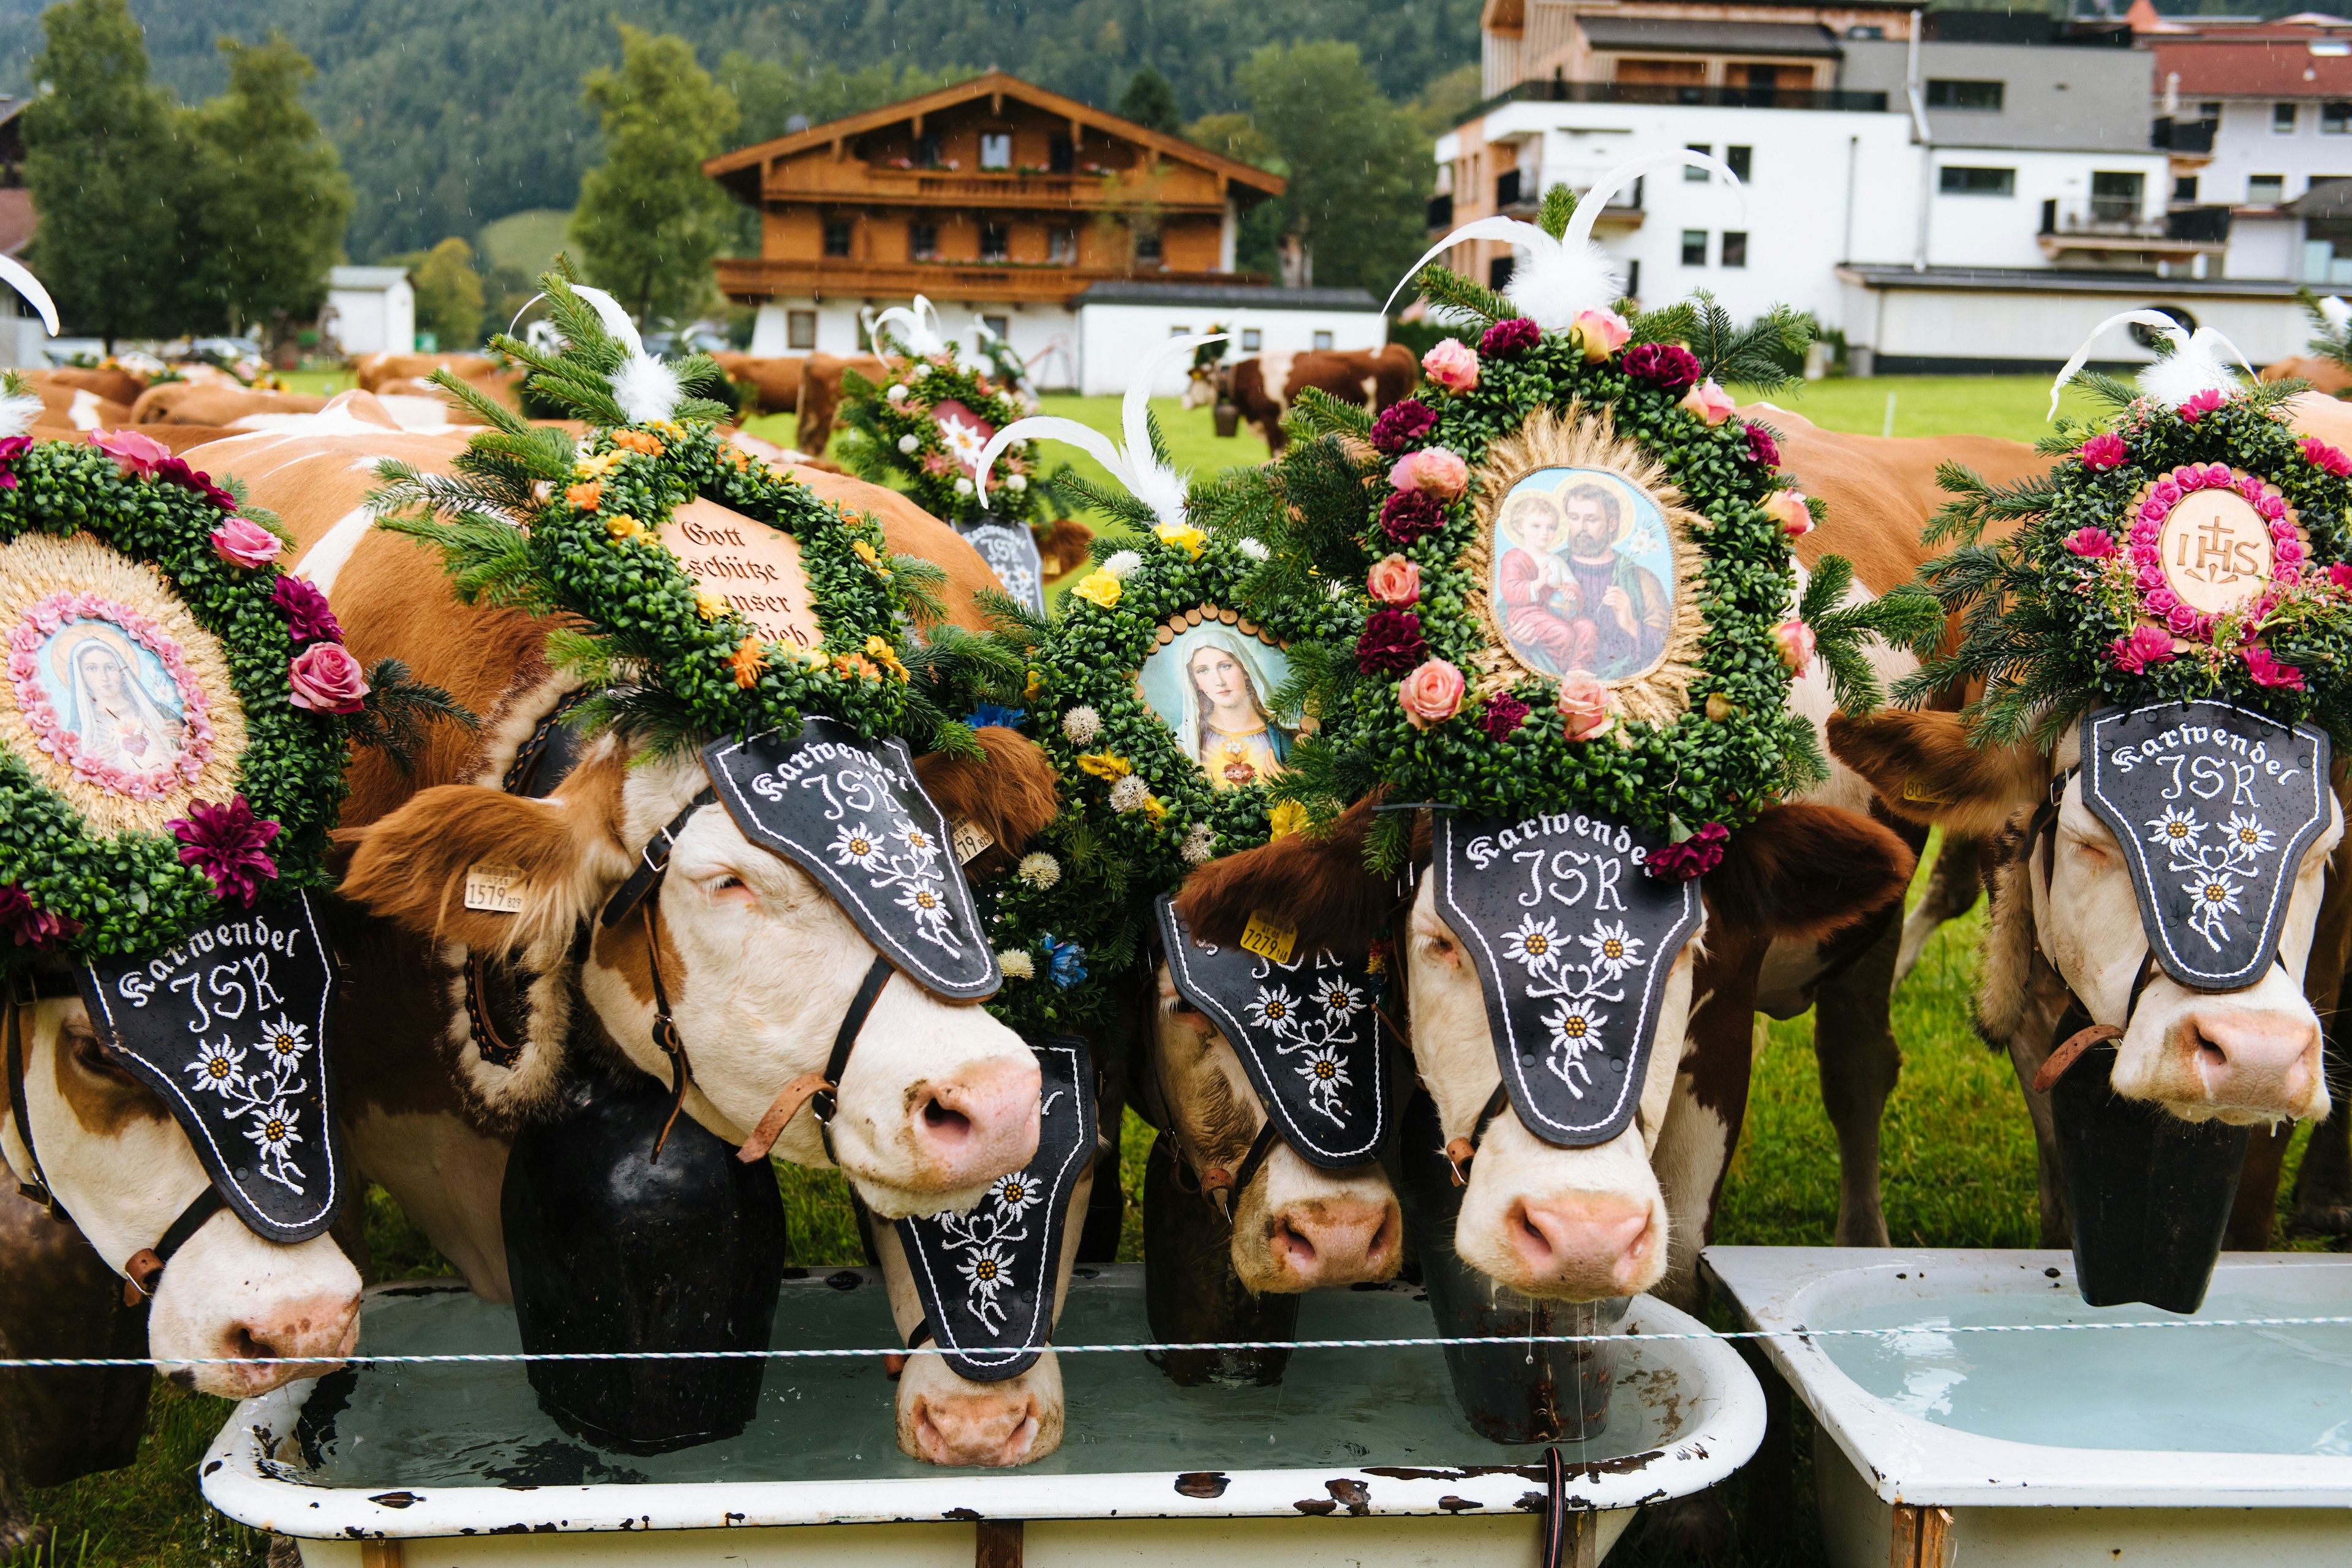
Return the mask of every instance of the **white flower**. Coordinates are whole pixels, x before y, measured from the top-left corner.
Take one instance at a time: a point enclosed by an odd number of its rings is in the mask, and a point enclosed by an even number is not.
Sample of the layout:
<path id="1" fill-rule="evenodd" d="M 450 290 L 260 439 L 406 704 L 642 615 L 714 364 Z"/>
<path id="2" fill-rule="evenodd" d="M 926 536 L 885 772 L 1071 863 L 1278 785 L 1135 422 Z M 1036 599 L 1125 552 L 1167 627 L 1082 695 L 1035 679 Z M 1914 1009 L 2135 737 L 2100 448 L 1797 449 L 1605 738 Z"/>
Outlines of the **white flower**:
<path id="1" fill-rule="evenodd" d="M 1297 1069 L 1299 1076 L 1307 1081 L 1318 1100 L 1336 1097 L 1338 1089 L 1352 1083 L 1345 1069 L 1345 1064 L 1336 1047 L 1325 1047 L 1310 1051 Z"/>
<path id="2" fill-rule="evenodd" d="M 989 1195 L 998 1205 L 999 1221 L 1017 1219 L 1044 1197 L 1043 1185 L 1030 1178 L 1025 1171 L 1000 1176 L 990 1187 Z"/>
<path id="3" fill-rule="evenodd" d="M 911 433 L 901 436 L 897 443 L 898 448 L 903 454 L 912 455 L 920 448 L 920 441 L 918 435 Z M 893 387 L 894 391 L 903 391 L 903 389 Z"/>
<path id="4" fill-rule="evenodd" d="M 1270 552 L 1265 544 L 1254 537 L 1245 537 L 1237 542 L 1237 550 L 1252 562 L 1263 563 L 1269 559 Z"/>
<path id="5" fill-rule="evenodd" d="M 1026 855 L 1018 865 L 1017 874 L 1023 881 L 1040 890 L 1047 889 L 1057 884 L 1061 877 L 1061 868 L 1057 859 L 1050 854 L 1040 851 Z"/>
<path id="6" fill-rule="evenodd" d="M 1326 593 L 1327 599 L 1335 603 L 1344 600 L 1349 595 L 1349 586 L 1346 583 L 1335 580 L 1327 584 Z"/>
<path id="7" fill-rule="evenodd" d="M 265 1157 L 284 1158 L 301 1140 L 296 1130 L 299 1114 L 299 1110 L 279 1100 L 265 1107 L 256 1106 L 246 1134 Z"/>
<path id="8" fill-rule="evenodd" d="M 213 1090 L 226 1099 L 244 1081 L 240 1067 L 247 1052 L 233 1047 L 226 1036 L 218 1044 L 200 1043 L 196 1057 L 185 1066 L 194 1076 L 197 1091 Z"/>
<path id="9" fill-rule="evenodd" d="M 1591 1080 L 1591 1072 L 1582 1060 L 1586 1049 L 1599 1044 L 1599 1029 L 1607 1020 L 1607 1016 L 1592 1010 L 1588 1001 L 1568 999 L 1545 1016 L 1544 1023 L 1551 1033 L 1551 1045 L 1556 1052 L 1565 1054 L 1548 1057 L 1546 1066 L 1580 1099 L 1583 1090 L 1570 1079 L 1571 1069 L 1580 1074 L 1588 1085 Z"/>
<path id="10" fill-rule="evenodd" d="M 1142 809 L 1150 796 L 1150 788 L 1139 775 L 1129 774 L 1118 780 L 1111 787 L 1108 797 L 1109 803 L 1116 811 L 1129 812 Z"/>
<path id="11" fill-rule="evenodd" d="M 919 360 L 909 369 L 909 381 L 919 381 L 927 378 L 931 374 L 933 367 L 927 362 Z"/>
<path id="12" fill-rule="evenodd" d="M 954 481 L 953 489 L 958 496 L 968 496 L 973 493 L 974 488 L 972 480 L 967 477 L 960 477 Z"/>
<path id="13" fill-rule="evenodd" d="M 1213 853 L 1215 836 L 1213 829 L 1205 822 L 1196 822 L 1188 831 L 1180 847 L 1181 856 L 1188 864 L 1199 865 L 1210 858 Z"/>
<path id="14" fill-rule="evenodd" d="M 958 463 L 968 469 L 973 468 L 985 447 L 987 438 L 977 426 L 966 420 L 952 414 L 937 421 L 943 443 Z"/>
<path id="15" fill-rule="evenodd" d="M 2206 826 L 2200 821 L 2191 808 L 2167 806 L 2158 818 L 2147 822 L 2149 842 L 2178 847 L 2188 847 L 2196 844 Z"/>
<path id="16" fill-rule="evenodd" d="M 269 1061 L 276 1067 L 292 1067 L 309 1050 L 310 1044 L 307 1037 L 307 1026 L 291 1021 L 289 1017 L 281 1014 L 280 1017 L 265 1025 L 262 1047 Z"/>
<path id="17" fill-rule="evenodd" d="M 1344 1022 L 1362 1006 L 1362 994 L 1343 977 L 1335 974 L 1318 983 L 1315 993 L 1328 1015 Z"/>
<path id="18" fill-rule="evenodd" d="M 1092 707 L 1083 705 L 1072 709 L 1065 716 L 1062 725 L 1066 738 L 1075 744 L 1084 745 L 1093 741 L 1101 731 L 1101 721 L 1097 710 Z"/>
<path id="19" fill-rule="evenodd" d="M 1024 951 L 999 951 L 996 956 L 1001 973 L 1008 979 L 1030 980 L 1034 978 L 1034 966 L 1032 955 Z"/>
<path id="20" fill-rule="evenodd" d="M 1256 999 L 1247 1006 L 1249 1021 L 1256 1026 L 1282 1030 L 1296 1026 L 1300 1004 L 1285 987 L 1277 986 L 1270 990 L 1260 986 Z"/>
<path id="21" fill-rule="evenodd" d="M 939 846 L 921 828 L 910 823 L 899 829 L 899 836 L 909 849 L 919 858 L 927 859 L 936 856 Z"/>
<path id="22" fill-rule="evenodd" d="M 1505 932 L 1502 937 L 1505 956 L 1531 969 L 1557 959 L 1560 940 L 1555 921 L 1547 919 L 1538 922 L 1533 914 L 1526 914 L 1516 928 Z"/>
<path id="23" fill-rule="evenodd" d="M 882 855 L 882 843 L 866 825 L 860 824 L 854 827 L 845 826 L 839 831 L 830 848 L 839 865 L 867 868 Z"/>
<path id="24" fill-rule="evenodd" d="M 1007 476 L 1004 481 L 1004 488 L 1015 493 L 1024 492 L 1028 487 L 1028 480 L 1025 475 L 1015 473 Z"/>
<path id="25" fill-rule="evenodd" d="M 1142 558 L 1139 552 L 1131 550 L 1122 550 L 1107 558 L 1101 564 L 1101 570 L 1116 579 L 1122 580 L 1142 563 Z"/>
<path id="26" fill-rule="evenodd" d="M 1655 555 L 1664 550 L 1664 542 L 1656 532 L 1644 525 L 1633 530 L 1622 547 L 1622 552 L 1633 555 Z"/>
<path id="27" fill-rule="evenodd" d="M 2233 854 L 2249 857 L 2270 853 L 2275 847 L 2275 834 L 2261 824 L 2257 816 L 2233 812 L 2224 831 L 2225 839 Z"/>
<path id="28" fill-rule="evenodd" d="M 1001 1320 L 1004 1314 L 995 1300 L 998 1291 L 1012 1285 L 1011 1271 L 1013 1260 L 1004 1253 L 1002 1244 L 991 1243 L 974 1248 L 970 1255 L 959 1260 L 958 1268 L 968 1285 L 967 1308 L 986 1325 L 992 1311 Z"/>
<path id="29" fill-rule="evenodd" d="M 1590 967 L 1604 973 L 1608 980 L 1615 981 L 1629 968 L 1641 966 L 1640 950 L 1644 939 L 1631 938 L 1624 921 L 1611 923 L 1597 921 L 1593 931 L 1579 939 L 1588 951 Z"/>
<path id="30" fill-rule="evenodd" d="M 2242 912 L 2238 896 L 2242 889 L 2228 872 L 2215 871 L 2201 875 L 2190 882 L 2182 884 L 2182 890 L 2189 894 L 2192 901 L 2192 925 L 2219 924 L 2221 914 Z"/>
<path id="31" fill-rule="evenodd" d="M 950 918 L 950 907 L 937 888 L 930 883 L 919 883 L 904 889 L 898 900 L 898 907 L 908 912 L 919 927 L 943 928 Z"/>
<path id="32" fill-rule="evenodd" d="M 908 389 L 904 384 L 893 384 L 887 387 L 885 393 L 886 399 L 894 404 L 902 402 L 908 395 Z"/>

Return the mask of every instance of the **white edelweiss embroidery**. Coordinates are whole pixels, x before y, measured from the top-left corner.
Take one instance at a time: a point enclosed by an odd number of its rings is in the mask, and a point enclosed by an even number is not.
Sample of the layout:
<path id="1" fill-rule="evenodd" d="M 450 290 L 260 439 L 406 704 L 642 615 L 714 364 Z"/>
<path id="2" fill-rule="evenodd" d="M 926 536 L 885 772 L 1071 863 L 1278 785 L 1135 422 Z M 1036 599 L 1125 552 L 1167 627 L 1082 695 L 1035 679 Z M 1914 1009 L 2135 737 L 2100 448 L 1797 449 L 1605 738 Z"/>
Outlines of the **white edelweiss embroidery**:
<path id="1" fill-rule="evenodd" d="M 2275 833 L 2263 826 L 2258 817 L 2247 813 L 2233 812 L 2223 831 L 2224 839 L 2236 855 L 2261 855 L 2272 852 L 2275 847 Z"/>
<path id="2" fill-rule="evenodd" d="M 1280 1031 L 1296 1026 L 1299 1014 L 1299 1002 L 1284 987 L 1276 987 L 1270 991 L 1262 985 L 1255 999 L 1246 1008 L 1249 1022 L 1257 1026 Z"/>
<path id="3" fill-rule="evenodd" d="M 2221 918 L 2225 914 L 2242 913 L 2238 897 L 2242 889 L 2226 871 L 2215 870 L 2197 875 L 2182 885 L 2182 890 L 2190 895 L 2192 913 L 2189 924 L 2218 950 L 2222 944 L 2216 932 L 2226 937 L 2229 926 Z"/>
<path id="4" fill-rule="evenodd" d="M 1597 922 L 1592 932 L 1578 938 L 1588 952 L 1592 968 L 1597 972 L 1604 972 L 1609 981 L 1615 982 L 1627 969 L 1640 964 L 1640 950 L 1644 941 L 1631 936 L 1624 921 Z"/>
<path id="5" fill-rule="evenodd" d="M 1002 1328 L 1006 1315 L 1003 1306 L 996 1300 L 999 1292 L 1011 1287 L 1014 1259 L 1007 1255 L 1001 1242 L 972 1243 L 966 1257 L 959 1258 L 956 1267 L 967 1284 L 967 1308 L 991 1332 Z"/>
<path id="6" fill-rule="evenodd" d="M 898 906 L 908 912 L 926 935 L 931 934 L 930 928 L 943 929 L 950 917 L 950 911 L 946 900 L 934 885 L 919 884 L 904 889 L 898 901 Z"/>
<path id="7" fill-rule="evenodd" d="M 1349 983 L 1343 975 L 1332 975 L 1317 982 L 1316 994 L 1327 1016 L 1342 1022 L 1349 1018 L 1363 1005 L 1363 994 Z"/>
<path id="8" fill-rule="evenodd" d="M 226 1037 L 218 1043 L 204 1042 L 199 1044 L 196 1057 L 185 1065 L 194 1077 L 195 1090 L 219 1093 L 225 1100 L 233 1098 L 245 1080 L 241 1067 L 247 1052 L 234 1047 Z"/>
<path id="9" fill-rule="evenodd" d="M 1025 1171 L 1000 1176 L 989 1188 L 989 1196 L 995 1204 L 999 1221 L 1018 1219 L 1044 1197 L 1043 1188 Z"/>
<path id="10" fill-rule="evenodd" d="M 1549 919 L 1539 921 L 1530 913 L 1523 916 L 1517 926 L 1503 933 L 1502 940 L 1505 957 L 1533 970 L 1556 959 L 1560 942 L 1556 921 Z"/>
<path id="11" fill-rule="evenodd" d="M 2174 847 L 2184 847 L 2196 845 L 2207 826 L 2197 816 L 2192 807 L 2167 806 L 2158 817 L 2147 822 L 2149 842 Z"/>
<path id="12" fill-rule="evenodd" d="M 829 848 L 838 864 L 845 867 L 854 866 L 861 869 L 869 868 L 883 854 L 882 842 L 868 826 L 861 823 L 854 826 L 844 826 Z"/>
<path id="13" fill-rule="evenodd" d="M 289 1066 L 298 1061 L 310 1048 L 307 1026 L 282 1015 L 264 1026 L 263 1048 L 272 1065 Z"/>
<path id="14" fill-rule="evenodd" d="M 1592 1074 L 1583 1057 L 1588 1049 L 1599 1044 L 1599 1031 L 1609 1016 L 1594 1009 L 1588 999 L 1575 999 L 1565 1001 L 1543 1018 L 1550 1036 L 1550 1051 L 1544 1065 L 1580 1099 L 1584 1091 L 1576 1079 L 1580 1076 L 1584 1086 L 1592 1083 Z"/>
<path id="15" fill-rule="evenodd" d="M 2252 811 L 2232 811 L 2226 824 L 2203 824 L 2189 806 L 2168 806 L 2147 824 L 2150 842 L 2162 846 L 2168 855 L 2168 871 L 2187 875 L 2179 888 L 2191 900 L 2187 924 L 2216 952 L 2221 952 L 2238 922 L 2226 918 L 2244 914 L 2240 895 L 2262 875 L 2263 858 L 2277 850 L 2277 835 Z"/>
<path id="16" fill-rule="evenodd" d="M 257 1162 L 264 1175 L 299 1194 L 303 1190 L 299 1180 L 303 1173 L 291 1160 L 293 1150 L 304 1141 L 299 1131 L 299 1110 L 280 1099 L 266 1104 L 253 1104 L 244 1135 L 256 1145 L 259 1157 Z"/>
<path id="17" fill-rule="evenodd" d="M 1298 1075 L 1307 1081 L 1313 1108 L 1336 1121 L 1339 1089 L 1351 1084 L 1344 1060 L 1335 1045 L 1310 1050 L 1297 1068 Z"/>

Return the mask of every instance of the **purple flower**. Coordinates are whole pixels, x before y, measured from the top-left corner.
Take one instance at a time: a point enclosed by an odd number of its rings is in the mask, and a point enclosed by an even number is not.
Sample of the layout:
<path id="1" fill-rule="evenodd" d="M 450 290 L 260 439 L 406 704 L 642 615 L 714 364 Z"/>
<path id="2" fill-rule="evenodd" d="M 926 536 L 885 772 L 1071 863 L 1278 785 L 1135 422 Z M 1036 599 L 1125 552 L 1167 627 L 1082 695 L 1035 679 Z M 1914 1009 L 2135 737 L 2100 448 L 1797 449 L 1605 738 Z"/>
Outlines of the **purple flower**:
<path id="1" fill-rule="evenodd" d="M 279 576 L 272 593 L 272 602 L 288 616 L 289 635 L 299 642 L 341 642 L 344 637 L 325 596 L 308 580 L 288 574 Z"/>
<path id="2" fill-rule="evenodd" d="M 8 931 L 16 945 L 46 948 L 80 932 L 80 923 L 37 907 L 18 884 L 0 885 L 0 929 Z"/>
<path id="3" fill-rule="evenodd" d="M 1671 344 L 1645 343 L 1627 349 L 1622 357 L 1622 366 L 1629 378 L 1649 383 L 1670 396 L 1677 396 L 1700 382 L 1705 371 L 1696 356 L 1685 348 Z"/>
<path id="4" fill-rule="evenodd" d="M 33 445 L 31 437 L 23 435 L 0 438 L 0 489 L 16 489 L 19 481 L 13 466 Z"/>
<path id="5" fill-rule="evenodd" d="M 1369 616 L 1356 649 L 1357 667 L 1365 674 L 1401 675 L 1419 665 L 1425 656 L 1426 645 L 1419 616 L 1409 610 L 1378 609 Z"/>
<path id="6" fill-rule="evenodd" d="M 1529 711 L 1528 704 L 1507 693 L 1498 693 L 1486 700 L 1482 708 L 1478 722 L 1489 740 L 1500 743 L 1521 727 Z"/>
<path id="7" fill-rule="evenodd" d="M 1436 497 L 1425 489 L 1416 489 L 1392 491 L 1381 508 L 1381 523 L 1390 539 L 1401 546 L 1408 546 L 1445 525 L 1443 506 Z"/>
<path id="8" fill-rule="evenodd" d="M 1435 427 L 1438 417 L 1433 410 L 1417 399 L 1405 399 L 1382 411 L 1373 424 L 1370 437 L 1371 444 L 1386 456 L 1395 457 L 1426 439 Z"/>
<path id="9" fill-rule="evenodd" d="M 1729 837 L 1728 830 L 1717 822 L 1704 825 L 1685 839 L 1651 852 L 1646 862 L 1647 874 L 1662 879 L 1684 881 L 1694 879 L 1714 869 L 1720 863 Z"/>
<path id="10" fill-rule="evenodd" d="M 213 805 L 199 800 L 191 803 L 189 817 L 166 824 L 182 844 L 178 856 L 182 863 L 198 867 L 213 879 L 217 899 L 248 906 L 257 895 L 259 880 L 276 879 L 278 870 L 264 848 L 280 833 L 278 822 L 257 818 L 240 793 L 225 805 Z"/>
<path id="11" fill-rule="evenodd" d="M 1771 433 L 1761 425 L 1746 425 L 1750 461 L 1760 467 L 1771 468 L 1780 465 L 1781 457 Z"/>
<path id="12" fill-rule="evenodd" d="M 1540 331 L 1533 321 L 1524 318 L 1515 318 L 1498 322 L 1483 334 L 1477 349 L 1481 356 L 1488 358 L 1516 354 L 1532 347 L 1540 340 Z"/>

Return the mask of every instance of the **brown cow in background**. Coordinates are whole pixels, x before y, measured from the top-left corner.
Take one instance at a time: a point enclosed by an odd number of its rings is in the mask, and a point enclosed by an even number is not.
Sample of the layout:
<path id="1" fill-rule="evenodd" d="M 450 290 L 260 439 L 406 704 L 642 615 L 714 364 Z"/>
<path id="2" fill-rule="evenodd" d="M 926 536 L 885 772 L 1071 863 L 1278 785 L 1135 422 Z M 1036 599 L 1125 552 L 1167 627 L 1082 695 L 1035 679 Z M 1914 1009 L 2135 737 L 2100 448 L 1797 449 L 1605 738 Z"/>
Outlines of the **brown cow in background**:
<path id="1" fill-rule="evenodd" d="M 2352 393 L 2352 368 L 2334 359 L 2315 356 L 2294 356 L 2266 365 L 2260 373 L 2260 381 L 2271 383 L 2294 378 L 2309 382 L 2315 391 L 2341 398 Z"/>
<path id="2" fill-rule="evenodd" d="M 477 352 L 433 354 L 382 353 L 360 355 L 352 362 L 357 388 L 367 392 L 404 394 L 413 389 L 394 383 L 426 382 L 436 371 L 445 369 L 471 387 L 507 407 L 520 409 L 520 371 Z"/>
<path id="3" fill-rule="evenodd" d="M 51 389 L 59 389 L 68 399 L 73 392 L 86 391 L 98 397 L 127 406 L 134 402 L 148 384 L 144 377 L 120 368 L 68 368 L 32 369 L 20 373 L 26 381 L 47 395 Z"/>
<path id="4" fill-rule="evenodd" d="M 723 350 L 710 355 L 730 380 L 751 388 L 755 405 L 747 405 L 740 412 L 745 418 L 757 414 L 782 414 L 799 410 L 804 364 L 810 355 L 761 356 Z"/>
<path id="5" fill-rule="evenodd" d="M 222 427 L 233 426 L 240 418 L 257 414 L 312 414 L 324 408 L 328 399 L 317 396 L 183 383 L 163 383 L 142 392 L 131 408 L 131 422 L 139 425 L 186 425 Z"/>
<path id="6" fill-rule="evenodd" d="M 1381 410 L 1410 396 L 1419 378 L 1418 361 L 1407 346 L 1391 342 L 1378 351 L 1313 351 L 1292 354 L 1261 354 L 1237 362 L 1221 373 L 1221 388 L 1240 409 L 1243 419 L 1259 427 L 1272 454 L 1278 455 L 1287 443 L 1280 420 L 1301 391 L 1310 386 L 1349 405 Z"/>
<path id="7" fill-rule="evenodd" d="M 795 448 L 813 457 L 823 457 L 843 399 L 843 376 L 852 369 L 868 380 L 878 383 L 887 374 L 887 365 L 877 355 L 843 356 L 812 353 L 803 363 L 797 405 Z"/>

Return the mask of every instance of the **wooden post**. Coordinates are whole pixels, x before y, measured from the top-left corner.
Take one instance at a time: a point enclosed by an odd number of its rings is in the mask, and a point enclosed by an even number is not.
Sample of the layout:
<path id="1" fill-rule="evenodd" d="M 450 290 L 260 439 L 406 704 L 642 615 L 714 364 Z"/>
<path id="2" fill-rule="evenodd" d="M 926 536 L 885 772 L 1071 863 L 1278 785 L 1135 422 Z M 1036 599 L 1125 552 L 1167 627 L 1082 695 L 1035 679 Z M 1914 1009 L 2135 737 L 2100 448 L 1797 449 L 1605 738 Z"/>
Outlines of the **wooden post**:
<path id="1" fill-rule="evenodd" d="M 399 1539 L 380 1538 L 362 1541 L 360 1544 L 361 1568 L 404 1568 L 404 1554 L 402 1542 Z"/>
<path id="2" fill-rule="evenodd" d="M 1580 1510 L 1570 1514 L 1560 1568 L 1598 1568 L 1598 1512 Z"/>
<path id="3" fill-rule="evenodd" d="M 984 1520 L 976 1523 L 975 1568 L 1022 1568 L 1024 1551 L 1024 1522 L 1018 1520 L 1003 1521 Z"/>
<path id="4" fill-rule="evenodd" d="M 1889 1563 L 1891 1568 L 1949 1568 L 1952 1555 L 1951 1528 L 1954 1517 L 1948 1507 L 1893 1504 Z"/>

